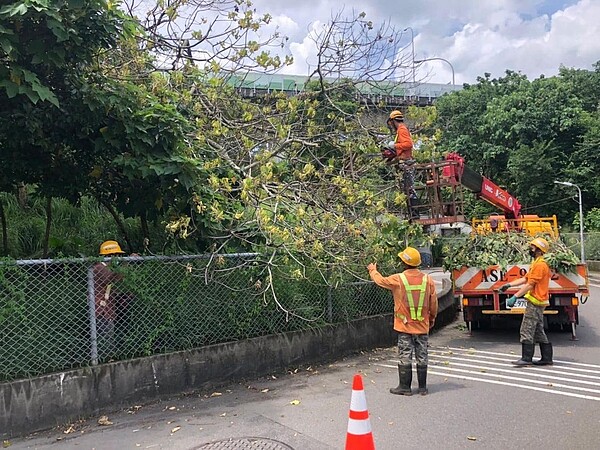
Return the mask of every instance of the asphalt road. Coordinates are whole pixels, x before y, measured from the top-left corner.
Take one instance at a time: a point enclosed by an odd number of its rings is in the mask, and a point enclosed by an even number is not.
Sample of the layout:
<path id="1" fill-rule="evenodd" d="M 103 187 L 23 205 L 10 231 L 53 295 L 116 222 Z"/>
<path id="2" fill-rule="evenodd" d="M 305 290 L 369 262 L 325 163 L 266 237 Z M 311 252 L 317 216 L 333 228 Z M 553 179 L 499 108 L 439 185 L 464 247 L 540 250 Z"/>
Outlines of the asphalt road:
<path id="1" fill-rule="evenodd" d="M 600 299 L 600 275 L 592 283 L 590 300 L 580 308 L 579 342 L 570 341 L 571 332 L 550 332 L 549 336 L 554 345 L 555 366 L 516 368 L 509 363 L 519 357 L 518 322 L 488 331 L 476 331 L 471 338 L 464 330 L 461 319 L 432 335 L 430 341 L 429 396 L 402 397 L 389 394 L 388 389 L 397 384 L 396 356 L 394 348 L 378 349 L 322 366 L 299 367 L 285 374 L 278 374 L 225 387 L 217 392 L 196 393 L 149 405 L 131 405 L 130 409 L 108 414 L 109 425 L 98 425 L 98 417 L 9 442 L 11 449 L 268 449 L 323 450 L 344 448 L 347 428 L 353 374 L 362 373 L 375 443 L 378 450 L 413 449 L 600 449 Z"/>

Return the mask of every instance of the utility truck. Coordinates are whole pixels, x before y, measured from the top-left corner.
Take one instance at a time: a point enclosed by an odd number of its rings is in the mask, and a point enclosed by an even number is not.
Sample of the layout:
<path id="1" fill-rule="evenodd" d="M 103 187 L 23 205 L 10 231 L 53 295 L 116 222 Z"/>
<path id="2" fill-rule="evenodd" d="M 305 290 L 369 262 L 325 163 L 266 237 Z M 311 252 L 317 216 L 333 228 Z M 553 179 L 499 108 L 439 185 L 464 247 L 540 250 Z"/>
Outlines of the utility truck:
<path id="1" fill-rule="evenodd" d="M 558 240 L 558 228 L 556 216 L 546 217 L 522 214 L 520 201 L 487 178 L 468 168 L 463 158 L 455 153 L 451 153 L 443 161 L 411 165 L 415 175 L 414 187 L 419 201 L 406 206 L 413 209 L 409 215 L 414 222 L 433 227 L 443 224 L 465 223 L 463 189 L 467 189 L 496 207 L 502 212 L 482 219 L 472 219 L 471 224 L 471 233 L 521 233 L 533 237 L 542 234 Z M 504 284 L 524 276 L 529 270 L 529 264 L 515 264 L 504 268 L 494 265 L 485 268 L 465 267 L 453 270 L 451 274 L 455 295 L 460 297 L 464 319 L 471 334 L 474 327 L 485 327 L 491 325 L 492 316 L 523 315 L 527 300 L 521 299 L 511 308 L 506 305 L 506 299 L 516 292 L 517 287 L 502 294 L 498 289 Z M 589 293 L 587 266 L 580 262 L 573 272 L 563 273 L 553 272 L 549 287 L 550 305 L 544 312 L 548 327 L 570 328 L 572 339 L 576 341 L 576 326 L 579 322 L 579 305 L 585 302 Z"/>

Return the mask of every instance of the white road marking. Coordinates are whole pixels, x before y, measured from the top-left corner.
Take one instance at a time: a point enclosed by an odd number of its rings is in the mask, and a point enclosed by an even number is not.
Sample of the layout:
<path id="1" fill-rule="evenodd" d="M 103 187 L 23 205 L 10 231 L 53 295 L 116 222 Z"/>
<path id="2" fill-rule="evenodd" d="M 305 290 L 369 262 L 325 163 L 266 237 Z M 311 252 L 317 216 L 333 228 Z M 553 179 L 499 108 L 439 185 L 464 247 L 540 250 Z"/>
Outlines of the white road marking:
<path id="1" fill-rule="evenodd" d="M 489 355 L 504 356 L 511 358 L 519 357 L 519 354 L 512 354 L 493 352 L 473 349 L 473 348 L 465 349 L 467 348 L 443 347 L 438 347 L 434 350 L 429 351 L 457 351 L 461 352 L 466 353 L 471 356 L 478 353 L 483 354 Z M 600 365 L 594 364 L 582 363 L 562 360 L 558 360 L 554 359 L 554 363 L 586 367 L 596 368 L 600 369 Z"/>
<path id="2" fill-rule="evenodd" d="M 540 372 L 553 373 L 566 375 L 570 375 L 574 377 L 578 377 L 594 379 L 600 379 L 600 377 L 593 375 L 589 375 L 572 372 L 568 370 L 584 370 L 582 369 L 574 369 L 570 367 L 565 367 L 563 371 L 563 366 L 558 366 L 554 365 L 552 366 L 541 366 L 536 368 Z M 453 355 L 449 357 L 445 354 L 443 357 L 447 361 L 453 360 L 468 362 L 476 362 L 469 358 Z M 512 361 L 519 359 L 515 356 L 512 360 L 502 363 L 498 362 L 484 361 L 489 366 L 495 366 L 506 367 L 508 364 L 512 366 Z M 433 357 L 441 357 L 443 356 L 433 355 L 429 355 Z M 590 371 L 593 373 L 600 374 L 598 371 Z M 527 369 L 527 367 L 523 368 L 517 368 L 518 369 Z M 483 363 L 479 359 L 478 363 Z"/>
<path id="3" fill-rule="evenodd" d="M 582 399 L 600 401 L 600 365 L 560 360 L 554 360 L 554 366 L 515 367 L 511 364 L 519 355 L 505 353 L 477 350 L 473 348 L 434 347 L 429 350 L 430 363 L 428 373 L 438 376 L 512 387 Z M 388 361 L 376 365 L 384 367 L 396 367 L 398 360 L 391 357 Z"/>
<path id="4" fill-rule="evenodd" d="M 536 379 L 525 378 L 513 375 L 515 372 L 506 371 L 512 374 L 509 376 L 493 373 L 488 373 L 486 372 L 482 373 L 480 371 L 460 369 L 452 367 L 446 367 L 443 369 L 451 371 L 476 375 L 481 375 L 485 374 L 487 376 L 504 379 L 511 381 L 519 381 L 541 385 L 571 389 L 572 390 L 587 392 L 600 394 L 600 389 L 595 389 L 558 383 L 556 383 L 552 380 L 561 378 L 556 377 L 551 380 L 540 380 L 539 377 Z M 596 386 L 600 386 L 600 383 L 591 383 Z M 572 381 L 568 379 L 561 379 L 564 381 Z"/>
<path id="5" fill-rule="evenodd" d="M 530 371 L 526 368 L 517 368 L 513 367 L 510 369 L 505 369 L 493 368 L 482 366 L 478 366 L 453 362 L 448 365 L 478 369 L 480 372 L 484 370 L 491 370 L 498 372 L 514 374 L 518 372 L 523 375 L 530 375 L 539 380 L 543 375 L 537 366 Z M 551 380 L 565 381 L 595 386 L 600 386 L 600 378 L 598 382 L 583 380 L 578 380 L 573 377 L 562 377 L 553 375 L 548 377 Z M 435 367 L 445 368 L 436 363 Z"/>
<path id="6" fill-rule="evenodd" d="M 542 392 L 572 397 L 589 400 L 600 401 L 600 397 L 596 397 L 592 396 L 561 391 L 538 387 L 500 381 L 467 376 L 436 372 L 437 371 L 428 371 L 428 373 L 445 377 L 484 382 L 485 383 L 502 385 L 514 387 Z"/>
<path id="7" fill-rule="evenodd" d="M 489 373 L 485 373 L 486 376 L 500 378 L 515 381 L 519 381 L 552 387 L 563 388 L 585 392 L 596 393 L 600 394 L 600 390 L 596 389 L 585 388 L 544 381 L 534 380 L 511 376 L 506 376 Z M 488 380 L 471 377 L 466 377 L 446 373 L 442 373 L 429 369 L 428 374 L 433 374 L 443 376 L 450 376 L 456 378 L 460 378 L 488 382 L 495 384 L 503 384 L 511 386 L 515 386 L 525 388 L 529 388 L 530 386 L 512 383 L 493 381 L 495 380 Z M 484 375 L 480 372 L 446 367 L 445 370 L 475 375 Z M 543 390 L 544 392 L 557 393 L 562 393 L 562 392 L 550 389 L 542 389 L 538 388 L 534 390 Z M 578 396 L 581 398 L 585 398 L 600 401 L 600 397 L 588 396 Z M 393 365 L 379 364 L 375 364 L 384 367 L 393 368 L 398 366 Z"/>

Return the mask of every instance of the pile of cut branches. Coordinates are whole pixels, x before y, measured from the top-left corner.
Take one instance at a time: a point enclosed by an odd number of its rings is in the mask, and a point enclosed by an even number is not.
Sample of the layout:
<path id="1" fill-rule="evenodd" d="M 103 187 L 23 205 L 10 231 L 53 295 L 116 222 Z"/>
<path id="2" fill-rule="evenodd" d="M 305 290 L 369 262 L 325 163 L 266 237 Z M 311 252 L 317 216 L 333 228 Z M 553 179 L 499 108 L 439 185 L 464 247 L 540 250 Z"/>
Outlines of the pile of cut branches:
<path id="1" fill-rule="evenodd" d="M 481 269 L 497 264 L 502 270 L 510 265 L 531 263 L 531 258 L 528 253 L 529 243 L 533 238 L 529 235 L 518 233 L 489 233 L 487 234 L 475 234 L 447 241 L 443 247 L 444 262 L 443 266 L 445 270 L 452 270 L 464 267 L 475 267 Z M 562 241 L 549 238 L 544 236 L 550 243 L 550 252 L 545 255 L 545 259 L 550 267 L 554 270 L 561 273 L 572 272 L 576 270 L 576 266 L 579 261 L 576 255 Z"/>

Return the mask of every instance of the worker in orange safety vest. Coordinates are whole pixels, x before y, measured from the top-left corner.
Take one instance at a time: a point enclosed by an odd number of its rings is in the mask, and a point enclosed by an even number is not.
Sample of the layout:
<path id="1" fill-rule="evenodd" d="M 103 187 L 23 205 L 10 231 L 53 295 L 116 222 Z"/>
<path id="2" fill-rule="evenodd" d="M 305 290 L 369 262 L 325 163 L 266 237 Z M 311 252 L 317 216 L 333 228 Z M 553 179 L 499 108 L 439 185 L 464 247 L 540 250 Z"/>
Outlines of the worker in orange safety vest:
<path id="1" fill-rule="evenodd" d="M 521 287 L 518 291 L 506 300 L 506 306 L 512 308 L 516 302 L 517 298 L 524 297 L 527 301 L 526 309 L 522 321 L 520 329 L 520 341 L 522 345 L 522 357 L 513 363 L 517 366 L 548 365 L 553 365 L 553 349 L 544 330 L 544 310 L 549 304 L 549 286 L 551 275 L 551 271 L 543 256 L 549 249 L 549 244 L 546 239 L 539 237 L 529 242 L 529 254 L 534 259 L 526 276 L 505 284 L 500 289 L 501 293 L 513 287 Z M 536 343 L 540 343 L 541 359 L 537 361 L 533 361 Z"/>
<path id="2" fill-rule="evenodd" d="M 392 291 L 394 302 L 394 330 L 398 332 L 398 347 L 399 361 L 398 365 L 399 383 L 396 388 L 391 388 L 390 393 L 398 395 L 412 395 L 412 361 L 414 353 L 416 361 L 418 384 L 418 392 L 422 395 L 427 395 L 428 338 L 430 330 L 434 325 L 438 310 L 438 301 L 434 282 L 431 277 L 418 269 L 421 262 L 421 255 L 414 247 L 408 247 L 397 254 L 402 262 L 402 272 L 385 277 L 378 272 L 376 264 L 372 263 L 367 266 L 371 279 L 378 285 Z"/>
<path id="3" fill-rule="evenodd" d="M 402 112 L 398 110 L 394 110 L 390 114 L 387 121 L 387 125 L 390 131 L 395 134 L 395 139 L 392 145 L 388 145 L 388 149 L 393 151 L 393 153 L 388 153 L 388 157 L 395 158 L 406 161 L 413 159 L 413 143 L 411 134 L 404 122 L 404 116 Z"/>
<path id="4" fill-rule="evenodd" d="M 395 139 L 382 149 L 382 155 L 388 164 L 402 162 L 403 164 L 396 165 L 397 170 L 402 172 L 402 188 L 403 192 L 407 197 L 407 204 L 411 218 L 419 218 L 419 214 L 415 207 L 419 204 L 416 192 L 414 188 L 414 179 L 415 175 L 413 153 L 413 142 L 411 134 L 404 122 L 404 116 L 402 112 L 398 110 L 394 110 L 390 114 L 387 120 L 387 125 L 390 131 L 394 133 Z"/>

